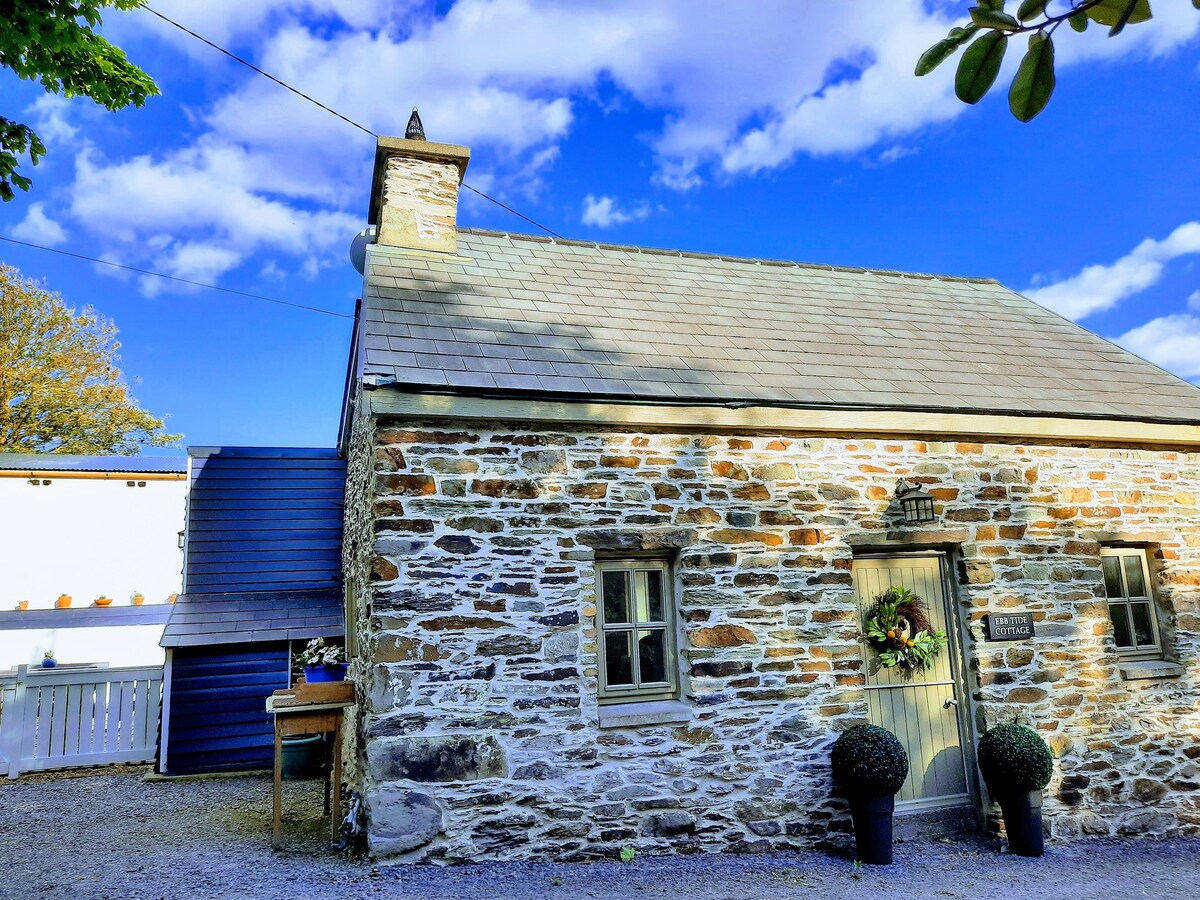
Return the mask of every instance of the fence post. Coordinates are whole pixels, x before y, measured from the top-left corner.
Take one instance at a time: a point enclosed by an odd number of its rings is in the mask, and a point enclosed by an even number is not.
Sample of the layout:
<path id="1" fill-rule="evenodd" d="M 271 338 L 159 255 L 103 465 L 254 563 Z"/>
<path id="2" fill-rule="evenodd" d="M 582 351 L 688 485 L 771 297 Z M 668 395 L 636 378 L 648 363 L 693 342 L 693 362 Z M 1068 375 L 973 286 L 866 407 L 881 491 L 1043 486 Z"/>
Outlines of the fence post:
<path id="1" fill-rule="evenodd" d="M 17 666 L 16 682 L 13 686 L 11 709 L 6 708 L 0 721 L 0 738 L 8 764 L 8 779 L 16 779 L 20 772 L 21 752 L 25 714 L 26 681 L 28 670 L 27 664 Z"/>

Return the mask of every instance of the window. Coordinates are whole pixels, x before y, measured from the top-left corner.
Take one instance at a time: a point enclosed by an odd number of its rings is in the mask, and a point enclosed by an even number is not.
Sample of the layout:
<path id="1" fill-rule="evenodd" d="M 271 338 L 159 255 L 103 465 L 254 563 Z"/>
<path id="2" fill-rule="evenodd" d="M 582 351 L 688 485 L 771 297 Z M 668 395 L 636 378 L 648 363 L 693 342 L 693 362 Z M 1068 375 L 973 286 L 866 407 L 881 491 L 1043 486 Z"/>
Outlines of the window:
<path id="1" fill-rule="evenodd" d="M 1145 551 L 1140 549 L 1103 549 L 1101 557 L 1105 588 L 1117 648 L 1120 653 L 1127 655 L 1156 655 L 1160 653 L 1158 629 Z"/>
<path id="2" fill-rule="evenodd" d="M 679 692 L 675 657 L 675 616 L 669 565 L 662 561 L 642 560 L 612 560 L 598 565 L 598 589 L 597 620 L 600 702 L 623 702 L 675 698 Z"/>

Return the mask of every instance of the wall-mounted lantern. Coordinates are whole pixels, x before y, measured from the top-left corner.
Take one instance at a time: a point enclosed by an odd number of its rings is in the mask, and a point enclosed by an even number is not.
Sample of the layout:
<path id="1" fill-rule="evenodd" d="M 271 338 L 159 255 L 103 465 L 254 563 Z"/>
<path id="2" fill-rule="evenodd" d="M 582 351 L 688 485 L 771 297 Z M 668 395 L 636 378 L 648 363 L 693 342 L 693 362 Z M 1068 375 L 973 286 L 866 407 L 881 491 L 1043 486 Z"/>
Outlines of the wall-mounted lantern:
<path id="1" fill-rule="evenodd" d="M 177 541 L 178 549 L 182 551 L 184 549 L 185 541 L 185 532 L 180 530 L 177 534 Z"/>
<path id="2" fill-rule="evenodd" d="M 932 496 L 917 485 L 903 480 L 897 485 L 896 496 L 900 504 L 905 524 L 923 524 L 933 522 L 936 518 Z"/>

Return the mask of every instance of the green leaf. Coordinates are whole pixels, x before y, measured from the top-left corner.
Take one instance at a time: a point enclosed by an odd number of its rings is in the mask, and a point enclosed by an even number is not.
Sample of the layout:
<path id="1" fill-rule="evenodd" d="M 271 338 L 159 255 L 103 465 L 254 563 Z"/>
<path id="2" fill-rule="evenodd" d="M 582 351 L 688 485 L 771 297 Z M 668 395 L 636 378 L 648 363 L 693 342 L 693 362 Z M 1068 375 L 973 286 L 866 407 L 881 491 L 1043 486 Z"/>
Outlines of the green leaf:
<path id="1" fill-rule="evenodd" d="M 1069 17 L 1068 21 L 1071 27 L 1077 32 L 1085 32 L 1088 26 L 1089 19 L 1085 13 L 1078 13 Z"/>
<path id="2" fill-rule="evenodd" d="M 1007 35 L 997 31 L 992 31 L 981 36 L 972 43 L 963 54 L 956 73 L 955 90 L 957 97 L 965 103 L 973 104 L 978 102 L 988 91 L 997 77 L 1007 46 Z"/>
<path id="3" fill-rule="evenodd" d="M 1022 22 L 1026 22 L 1044 14 L 1045 10 L 1046 0 L 1023 0 L 1016 14 L 1018 19 Z"/>
<path id="4" fill-rule="evenodd" d="M 992 28 L 1001 31 L 1014 31 L 1021 27 L 1017 19 L 1006 13 L 976 7 L 970 9 L 970 14 L 974 23 L 982 27 Z"/>
<path id="5" fill-rule="evenodd" d="M 1113 37 L 1119 34 L 1129 22 L 1137 9 L 1139 4 L 1134 0 L 1130 0 L 1127 6 L 1118 20 L 1112 27 L 1109 32 L 1109 37 Z M 1148 0 L 1143 0 L 1143 2 L 1147 2 L 1146 8 L 1149 12 Z"/>
<path id="6" fill-rule="evenodd" d="M 1002 12 L 1005 4 L 1005 0 L 979 0 L 979 7 L 984 9 L 993 10 L 998 12 Z"/>
<path id="7" fill-rule="evenodd" d="M 951 30 L 950 35 L 929 48 L 921 57 L 916 65 L 915 74 L 920 77 L 932 71 L 980 30 L 977 25 L 972 24 L 964 28 L 956 28 Z"/>
<path id="8" fill-rule="evenodd" d="M 1028 50 L 1021 62 L 1010 88 L 1009 103 L 1013 115 L 1022 122 L 1029 122 L 1045 108 L 1055 87 L 1054 50 L 1052 39 L 1039 32 L 1031 38 Z"/>
<path id="9" fill-rule="evenodd" d="M 1122 29 L 1127 24 L 1137 24 L 1148 20 L 1153 16 L 1148 0 L 1101 0 L 1101 2 L 1088 8 L 1085 13 L 1090 19 L 1102 25 L 1116 27 L 1120 21 Z"/>
<path id="10" fill-rule="evenodd" d="M 1193 5 L 1196 9 L 1200 10 L 1200 0 L 1192 0 L 1193 4 Z"/>

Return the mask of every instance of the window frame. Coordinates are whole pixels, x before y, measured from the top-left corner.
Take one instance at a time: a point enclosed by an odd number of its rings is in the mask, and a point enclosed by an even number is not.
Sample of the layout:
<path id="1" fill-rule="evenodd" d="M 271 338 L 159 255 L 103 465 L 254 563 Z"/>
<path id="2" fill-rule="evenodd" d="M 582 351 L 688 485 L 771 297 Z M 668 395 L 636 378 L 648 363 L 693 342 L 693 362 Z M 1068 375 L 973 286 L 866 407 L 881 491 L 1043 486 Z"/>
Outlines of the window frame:
<path id="1" fill-rule="evenodd" d="M 1117 652 L 1122 659 L 1161 659 L 1163 655 L 1161 633 L 1158 620 L 1157 603 L 1146 549 L 1139 547 L 1103 547 L 1101 551 L 1101 582 L 1103 586 Z M 1134 630 L 1132 608 L 1134 603 L 1145 603 L 1148 609 L 1153 644 L 1149 645 L 1137 645 Z M 1108 583 L 1103 571 L 1103 561 L 1107 558 L 1115 558 L 1123 561 L 1117 566 L 1124 596 L 1113 598 L 1108 597 Z M 1131 647 L 1123 647 L 1116 644 L 1116 625 L 1112 615 L 1112 608 L 1114 604 L 1124 607 L 1131 639 L 1136 643 Z M 1135 558 L 1139 560 L 1145 593 L 1137 596 L 1130 595 L 1124 559 Z"/>
<path id="2" fill-rule="evenodd" d="M 656 558 L 633 558 L 598 559 L 595 570 L 596 582 L 595 590 L 598 703 L 602 705 L 648 701 L 674 700 L 680 697 L 680 682 L 678 662 L 678 614 L 672 566 L 668 560 Z M 607 623 L 604 617 L 603 581 L 606 572 L 626 572 L 631 587 L 635 571 L 660 571 L 662 582 L 663 620 L 652 622 Z M 642 630 L 660 630 L 664 636 L 666 682 L 654 682 L 646 686 L 640 685 L 640 661 L 635 637 L 640 625 Z M 609 634 L 632 634 L 631 642 L 634 650 L 630 657 L 635 684 L 610 686 L 608 682 L 606 647 Z M 636 619 L 636 615 L 631 613 L 630 619 Z"/>

